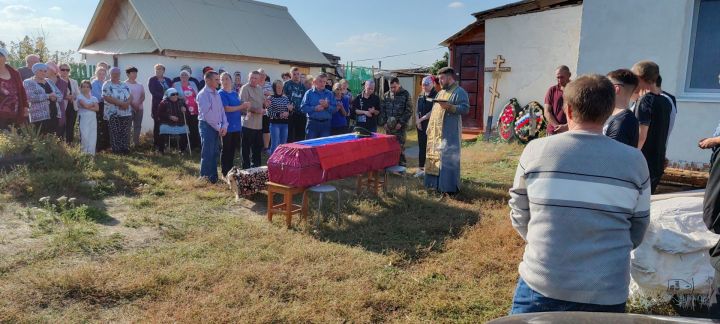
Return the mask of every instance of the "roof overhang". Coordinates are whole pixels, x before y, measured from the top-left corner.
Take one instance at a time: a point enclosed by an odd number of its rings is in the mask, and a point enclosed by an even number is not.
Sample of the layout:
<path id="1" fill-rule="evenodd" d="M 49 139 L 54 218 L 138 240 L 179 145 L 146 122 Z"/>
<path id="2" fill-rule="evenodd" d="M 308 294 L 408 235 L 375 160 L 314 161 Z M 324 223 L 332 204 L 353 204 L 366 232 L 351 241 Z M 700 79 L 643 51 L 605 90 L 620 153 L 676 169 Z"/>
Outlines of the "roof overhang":
<path id="1" fill-rule="evenodd" d="M 126 39 L 124 40 L 107 40 L 99 41 L 84 47 L 79 50 L 79 53 L 84 54 L 103 54 L 107 55 L 132 54 L 153 53 L 158 51 L 157 45 L 155 43 L 152 39 Z"/>
<path id="2" fill-rule="evenodd" d="M 484 24 L 485 20 L 495 18 L 505 17 L 543 11 L 569 6 L 582 4 L 583 0 L 523 0 L 472 14 L 477 20 L 440 43 L 439 45 L 448 47 L 455 39 L 462 37 L 466 33 L 475 27 Z"/>

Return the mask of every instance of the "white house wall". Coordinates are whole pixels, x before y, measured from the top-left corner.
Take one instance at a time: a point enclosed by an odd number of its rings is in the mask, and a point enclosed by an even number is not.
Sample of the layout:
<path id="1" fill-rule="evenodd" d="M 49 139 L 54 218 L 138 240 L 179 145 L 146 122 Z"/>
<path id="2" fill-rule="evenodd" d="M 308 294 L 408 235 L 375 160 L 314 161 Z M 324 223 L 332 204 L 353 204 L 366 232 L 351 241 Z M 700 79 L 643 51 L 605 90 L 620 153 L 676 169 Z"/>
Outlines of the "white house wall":
<path id="1" fill-rule="evenodd" d="M 583 5 L 582 28 L 579 52 L 578 71 L 582 73 L 597 73 L 604 74 L 618 68 L 629 68 L 636 62 L 642 60 L 652 60 L 659 64 L 663 81 L 663 89 L 678 96 L 678 112 L 674 129 L 669 142 L 667 158 L 674 161 L 705 162 L 709 160 L 710 152 L 698 149 L 697 143 L 700 138 L 711 136 L 720 119 L 720 94 L 713 100 L 699 100 L 683 93 L 691 34 L 692 17 L 694 8 L 694 0 L 585 0 Z"/>
<path id="2" fill-rule="evenodd" d="M 511 67 L 512 71 L 503 74 L 498 86 L 500 96 L 495 105 L 494 116 L 496 121 L 502 107 L 511 98 L 517 98 L 521 106 L 533 101 L 543 102 L 547 89 L 556 83 L 554 71 L 557 66 L 566 65 L 574 72 L 577 65 L 582 6 L 574 6 L 554 10 L 509 17 L 490 19 L 485 21 L 485 67 L 491 67 L 497 55 L 502 55 L 506 61 L 505 66 Z M 485 73 L 484 84 L 484 111 L 486 118 L 490 111 L 490 95 L 488 91 L 493 83 L 492 73 Z"/>
<path id="3" fill-rule="evenodd" d="M 179 75 L 179 72 L 182 65 L 189 65 L 193 71 L 193 77 L 202 80 L 201 72 L 203 67 L 210 66 L 216 69 L 223 68 L 231 74 L 239 70 L 242 74 L 242 82 L 247 83 L 248 72 L 262 68 L 265 70 L 273 81 L 280 79 L 283 72 L 288 72 L 291 66 L 289 65 L 246 62 L 214 60 L 180 57 L 168 57 L 149 54 L 128 54 L 118 56 L 118 66 L 123 70 L 129 66 L 134 66 L 139 70 L 137 80 L 145 87 L 146 95 L 146 99 L 144 103 L 143 132 L 150 131 L 153 129 L 153 122 L 150 115 L 151 103 L 151 96 L 148 90 L 147 85 L 149 78 L 154 76 L 154 65 L 161 62 L 166 68 L 166 76 L 172 79 Z M 86 59 L 87 63 L 93 65 L 101 61 L 108 62 L 111 66 L 113 61 L 112 56 L 106 55 L 87 55 Z M 320 73 L 320 68 L 310 68 L 310 75 L 316 75 Z M 122 76 L 124 81 L 125 77 L 124 71 Z"/>

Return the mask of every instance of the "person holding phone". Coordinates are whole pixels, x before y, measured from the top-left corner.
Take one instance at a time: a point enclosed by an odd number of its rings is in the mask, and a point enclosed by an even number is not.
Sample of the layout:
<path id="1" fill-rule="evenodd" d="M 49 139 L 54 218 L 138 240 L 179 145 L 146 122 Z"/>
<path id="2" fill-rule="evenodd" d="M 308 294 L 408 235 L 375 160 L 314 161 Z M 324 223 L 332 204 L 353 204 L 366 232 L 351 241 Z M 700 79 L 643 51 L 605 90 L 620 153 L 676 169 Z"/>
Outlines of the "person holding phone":
<path id="1" fill-rule="evenodd" d="M 379 106 L 380 108 L 380 98 L 374 93 L 375 83 L 373 79 L 369 79 L 364 82 L 363 91 L 352 101 L 350 118 L 356 121 L 354 126 L 364 128 L 371 132 L 377 132 L 377 127 L 378 117 L 380 113 Z"/>

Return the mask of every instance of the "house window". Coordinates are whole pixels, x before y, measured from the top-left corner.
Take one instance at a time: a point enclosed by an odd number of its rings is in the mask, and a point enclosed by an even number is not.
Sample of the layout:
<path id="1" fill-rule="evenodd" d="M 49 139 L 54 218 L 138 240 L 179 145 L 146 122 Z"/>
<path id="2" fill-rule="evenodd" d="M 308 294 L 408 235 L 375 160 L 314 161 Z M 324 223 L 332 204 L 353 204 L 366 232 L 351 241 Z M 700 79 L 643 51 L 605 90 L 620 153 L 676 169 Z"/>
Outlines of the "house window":
<path id="1" fill-rule="evenodd" d="M 691 92 L 715 92 L 720 93 L 720 85 L 719 81 L 720 69 L 720 28 L 718 28 L 718 21 L 720 21 L 720 0 L 696 0 L 695 11 L 693 25 L 693 34 L 690 50 L 687 90 Z"/>

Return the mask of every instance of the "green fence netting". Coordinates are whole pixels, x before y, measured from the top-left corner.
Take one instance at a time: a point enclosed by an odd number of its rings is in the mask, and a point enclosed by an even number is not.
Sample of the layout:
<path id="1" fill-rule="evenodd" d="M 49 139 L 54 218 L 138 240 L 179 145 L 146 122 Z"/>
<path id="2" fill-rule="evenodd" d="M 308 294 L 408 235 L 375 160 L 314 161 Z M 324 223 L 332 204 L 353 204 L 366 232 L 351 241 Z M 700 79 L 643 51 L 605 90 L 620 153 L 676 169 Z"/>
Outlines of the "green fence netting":
<path id="1" fill-rule="evenodd" d="M 362 83 L 367 80 L 373 78 L 373 71 L 371 68 L 361 67 L 357 67 L 347 66 L 345 70 L 345 78 L 348 82 L 348 87 L 353 94 L 359 94 L 362 90 Z"/>

